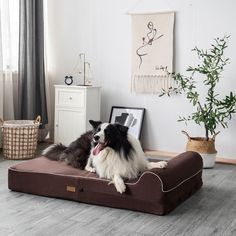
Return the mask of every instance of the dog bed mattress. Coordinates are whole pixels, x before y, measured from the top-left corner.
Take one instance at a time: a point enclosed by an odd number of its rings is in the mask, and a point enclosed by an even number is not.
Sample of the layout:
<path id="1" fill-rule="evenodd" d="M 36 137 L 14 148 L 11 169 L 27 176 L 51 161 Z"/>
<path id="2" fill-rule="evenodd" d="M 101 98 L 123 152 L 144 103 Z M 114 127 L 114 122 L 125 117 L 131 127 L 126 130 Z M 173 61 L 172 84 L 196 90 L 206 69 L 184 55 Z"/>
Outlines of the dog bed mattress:
<path id="1" fill-rule="evenodd" d="M 50 160 L 45 157 L 40 157 L 20 163 L 9 168 L 8 173 L 8 186 L 10 190 L 50 197 L 74 200 L 80 202 L 100 205 L 112 207 L 128 209 L 161 215 L 168 213 L 193 194 L 202 186 L 202 158 L 197 152 L 185 152 L 172 159 L 168 163 L 167 168 L 163 169 L 152 169 L 141 174 L 137 179 L 125 181 L 127 188 L 125 193 L 121 194 L 117 192 L 113 184 L 108 184 L 111 180 L 101 179 L 94 173 L 91 173 L 84 170 L 77 169 L 60 162 Z"/>

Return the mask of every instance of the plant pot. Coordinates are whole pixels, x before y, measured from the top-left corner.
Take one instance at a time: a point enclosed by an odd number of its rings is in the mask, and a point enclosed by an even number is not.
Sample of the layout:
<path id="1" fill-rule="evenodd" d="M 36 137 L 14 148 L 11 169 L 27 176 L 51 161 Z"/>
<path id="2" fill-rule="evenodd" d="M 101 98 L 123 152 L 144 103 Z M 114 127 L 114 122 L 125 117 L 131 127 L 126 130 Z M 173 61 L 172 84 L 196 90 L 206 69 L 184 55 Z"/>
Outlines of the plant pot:
<path id="1" fill-rule="evenodd" d="M 182 133 L 183 133 L 187 136 L 188 140 L 186 147 L 186 151 L 193 151 L 197 152 L 202 156 L 203 160 L 203 168 L 211 168 L 214 166 L 217 152 L 215 148 L 215 136 L 212 137 L 214 138 L 209 138 L 209 140 L 205 140 L 205 138 L 199 137 L 190 137 L 186 131 L 182 131 Z"/>

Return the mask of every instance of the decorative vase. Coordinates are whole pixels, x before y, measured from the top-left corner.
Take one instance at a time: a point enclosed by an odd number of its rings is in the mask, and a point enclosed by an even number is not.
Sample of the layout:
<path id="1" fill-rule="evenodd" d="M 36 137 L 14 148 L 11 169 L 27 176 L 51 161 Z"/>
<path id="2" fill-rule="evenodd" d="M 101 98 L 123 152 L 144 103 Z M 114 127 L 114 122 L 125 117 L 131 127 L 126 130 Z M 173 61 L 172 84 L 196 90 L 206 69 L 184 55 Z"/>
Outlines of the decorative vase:
<path id="1" fill-rule="evenodd" d="M 209 138 L 209 140 L 204 139 L 206 138 L 200 137 L 190 137 L 186 131 L 182 131 L 182 133 L 183 133 L 187 136 L 188 140 L 186 147 L 186 151 L 193 151 L 197 152 L 202 156 L 203 160 L 203 168 L 213 168 L 213 165 L 214 167 L 217 152 L 215 148 L 215 136 L 212 137 L 214 138 Z"/>

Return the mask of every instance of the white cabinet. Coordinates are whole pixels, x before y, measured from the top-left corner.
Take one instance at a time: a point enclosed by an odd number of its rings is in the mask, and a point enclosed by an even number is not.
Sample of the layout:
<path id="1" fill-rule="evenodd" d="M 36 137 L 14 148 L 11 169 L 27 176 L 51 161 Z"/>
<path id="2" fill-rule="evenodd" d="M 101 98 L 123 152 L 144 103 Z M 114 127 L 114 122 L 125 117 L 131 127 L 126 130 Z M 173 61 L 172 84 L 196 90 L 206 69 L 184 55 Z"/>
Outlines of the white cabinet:
<path id="1" fill-rule="evenodd" d="M 54 143 L 61 143 L 65 145 L 69 145 L 73 141 L 78 138 L 81 134 L 89 130 L 92 128 L 89 122 L 90 119 L 95 120 L 100 120 L 100 87 L 92 86 L 75 86 L 55 85 L 55 116 L 54 139 Z"/>

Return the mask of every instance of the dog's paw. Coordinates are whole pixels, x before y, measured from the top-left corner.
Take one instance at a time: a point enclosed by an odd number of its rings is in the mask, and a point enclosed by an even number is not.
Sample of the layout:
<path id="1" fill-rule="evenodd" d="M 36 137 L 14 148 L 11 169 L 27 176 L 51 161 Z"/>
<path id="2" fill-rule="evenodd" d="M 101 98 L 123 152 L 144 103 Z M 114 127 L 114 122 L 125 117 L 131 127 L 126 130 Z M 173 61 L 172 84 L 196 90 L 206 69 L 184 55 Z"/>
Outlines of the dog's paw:
<path id="1" fill-rule="evenodd" d="M 158 162 L 157 163 L 157 168 L 166 168 L 167 164 L 167 162 L 165 161 L 160 161 Z"/>
<path id="2" fill-rule="evenodd" d="M 117 191 L 117 192 L 121 193 L 121 194 L 125 192 L 126 188 L 126 186 L 123 179 L 122 180 L 121 176 L 117 175 L 115 175 L 111 182 L 113 182 L 114 185 Z"/>
<path id="3" fill-rule="evenodd" d="M 126 188 L 126 187 L 124 183 L 119 183 L 117 184 L 116 182 L 115 187 L 117 191 L 117 192 L 121 193 L 121 194 L 125 192 Z"/>
<path id="4" fill-rule="evenodd" d="M 85 167 L 85 170 L 91 172 L 95 173 L 96 171 L 96 169 L 92 167 Z"/>
<path id="5" fill-rule="evenodd" d="M 161 161 L 157 162 L 149 162 L 147 166 L 147 167 L 149 170 L 155 168 L 162 168 L 160 169 L 166 168 L 167 164 L 167 162 L 165 161 Z"/>

